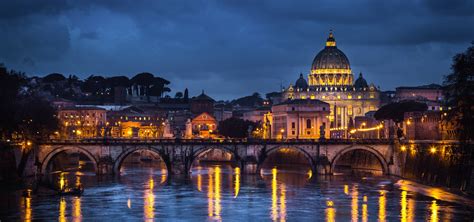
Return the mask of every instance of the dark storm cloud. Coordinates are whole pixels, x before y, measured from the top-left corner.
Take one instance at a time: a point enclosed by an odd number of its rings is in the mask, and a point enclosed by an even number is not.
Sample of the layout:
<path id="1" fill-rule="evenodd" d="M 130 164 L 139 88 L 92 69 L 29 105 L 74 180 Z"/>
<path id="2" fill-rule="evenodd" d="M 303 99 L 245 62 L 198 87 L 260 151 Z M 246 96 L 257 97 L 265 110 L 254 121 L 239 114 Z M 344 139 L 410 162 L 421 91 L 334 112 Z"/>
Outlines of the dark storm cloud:
<path id="1" fill-rule="evenodd" d="M 10 67 L 26 71 L 31 74 L 43 75 L 52 72 L 75 74 L 85 77 L 90 74 L 114 75 L 119 74 L 132 75 L 146 70 L 171 80 L 173 90 L 177 91 L 189 87 L 194 94 L 204 89 L 216 98 L 230 98 L 258 91 L 264 93 L 278 89 L 281 83 L 286 86 L 295 81 L 300 72 L 307 74 L 313 58 L 323 47 L 329 29 L 334 29 L 338 46 L 348 55 L 355 75 L 362 71 L 369 82 L 373 82 L 385 89 L 390 89 L 400 85 L 412 85 L 440 82 L 443 75 L 449 72 L 450 59 L 456 53 L 467 47 L 474 38 L 474 10 L 473 1 L 377 1 L 373 0 L 340 2 L 332 1 L 257 1 L 246 0 L 226 1 L 175 1 L 23 1 L 0 2 L 0 31 L 5 34 L 0 35 L 0 60 Z"/>

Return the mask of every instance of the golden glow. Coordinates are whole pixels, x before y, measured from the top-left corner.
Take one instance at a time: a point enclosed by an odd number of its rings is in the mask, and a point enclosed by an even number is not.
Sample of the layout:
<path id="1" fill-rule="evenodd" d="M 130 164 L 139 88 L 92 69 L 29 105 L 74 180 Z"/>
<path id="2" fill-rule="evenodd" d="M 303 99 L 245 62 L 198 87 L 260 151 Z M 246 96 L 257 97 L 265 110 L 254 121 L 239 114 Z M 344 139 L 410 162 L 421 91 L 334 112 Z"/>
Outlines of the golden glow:
<path id="1" fill-rule="evenodd" d="M 166 181 L 167 177 L 167 170 L 165 169 L 161 169 L 161 179 L 160 184 L 162 184 Z"/>
<path id="2" fill-rule="evenodd" d="M 411 121 L 409 120 L 406 121 L 407 125 L 411 125 Z"/>
<path id="3" fill-rule="evenodd" d="M 62 190 L 65 188 L 65 184 L 66 182 L 64 177 L 64 173 L 60 173 L 59 184 L 59 189 Z"/>
<path id="4" fill-rule="evenodd" d="M 212 218 L 214 214 L 214 190 L 213 185 L 214 187 L 213 180 L 213 176 L 211 173 L 211 168 L 208 175 L 209 179 L 208 184 L 208 216 Z"/>
<path id="5" fill-rule="evenodd" d="M 379 130 L 384 127 L 382 126 L 384 125 L 377 125 L 377 126 L 369 128 L 364 128 L 354 129 L 349 132 L 352 133 L 352 134 L 356 132 L 363 132 L 372 131 Z M 365 126 L 364 122 L 362 125 Z"/>
<path id="6" fill-rule="evenodd" d="M 315 70 L 311 70 L 311 74 L 352 74 L 351 69 L 313 69 Z"/>
<path id="7" fill-rule="evenodd" d="M 347 195 L 349 195 L 349 189 L 348 185 L 344 185 L 344 193 Z"/>
<path id="8" fill-rule="evenodd" d="M 202 192 L 202 178 L 201 171 L 202 167 L 200 166 L 198 166 L 197 171 L 198 169 L 197 180 L 197 187 L 198 191 Z"/>
<path id="9" fill-rule="evenodd" d="M 235 169 L 235 177 L 234 194 L 234 198 L 236 198 L 238 196 L 240 188 L 240 169 L 241 168 L 237 167 Z"/>
<path id="10" fill-rule="evenodd" d="M 359 215 L 358 208 L 358 191 L 356 186 L 354 186 L 352 187 L 351 196 L 352 197 L 351 204 L 351 215 L 352 221 L 358 221 L 358 213 Z"/>
<path id="11" fill-rule="evenodd" d="M 218 166 L 213 169 L 213 173 L 209 172 L 209 177 L 208 198 L 208 216 L 212 218 L 210 219 L 217 220 L 221 220 L 221 209 L 222 211 L 221 202 L 221 181 L 222 183 L 221 174 L 221 170 Z"/>
<path id="12" fill-rule="evenodd" d="M 327 41 L 326 44 L 327 45 L 325 46 L 332 47 L 336 46 L 336 42 L 332 41 Z"/>
<path id="13" fill-rule="evenodd" d="M 82 216 L 81 207 L 81 198 L 79 197 L 74 197 L 73 202 L 73 215 L 74 221 L 81 221 Z"/>
<path id="14" fill-rule="evenodd" d="M 382 190 L 380 191 L 379 202 L 378 220 L 379 221 L 381 222 L 386 221 L 386 195 L 385 197 L 386 192 Z"/>
<path id="15" fill-rule="evenodd" d="M 308 179 L 311 179 L 313 175 L 313 173 L 311 169 L 310 169 L 307 174 L 308 175 Z"/>
<path id="16" fill-rule="evenodd" d="M 24 200 L 25 209 L 24 212 L 24 221 L 31 221 L 32 217 L 31 200 L 31 198 L 29 197 L 25 197 Z"/>
<path id="17" fill-rule="evenodd" d="M 326 221 L 329 222 L 333 222 L 337 221 L 335 219 L 336 211 L 334 207 L 334 202 L 330 200 L 329 199 L 326 203 L 327 208 L 326 208 L 325 212 L 326 210 Z"/>
<path id="18" fill-rule="evenodd" d="M 433 154 L 437 152 L 435 151 L 437 151 L 435 147 L 431 147 L 430 150 L 430 152 Z"/>
<path id="19" fill-rule="evenodd" d="M 368 220 L 368 208 L 367 203 L 363 203 L 362 206 L 362 220 L 363 222 L 367 222 Z"/>
<path id="20" fill-rule="evenodd" d="M 153 192 L 154 185 L 154 181 L 153 178 L 150 178 L 148 184 L 148 189 L 145 190 L 144 195 L 144 217 L 147 219 L 154 219 L 155 215 L 154 209 L 155 201 L 155 196 Z"/>
<path id="21" fill-rule="evenodd" d="M 277 169 L 273 167 L 272 172 L 272 181 L 271 185 L 272 189 L 272 196 L 271 217 L 274 222 L 275 221 L 279 219 L 281 221 L 286 221 L 286 186 L 285 184 L 281 184 L 280 187 L 280 195 L 278 199 L 278 188 L 277 173 Z"/>
<path id="22" fill-rule="evenodd" d="M 215 179 L 216 183 L 215 188 L 215 214 L 220 220 L 221 206 L 221 169 L 218 167 L 216 167 L 215 170 Z"/>
<path id="23" fill-rule="evenodd" d="M 402 221 L 406 222 L 407 220 L 407 191 L 403 190 L 401 194 L 401 198 L 400 202 L 401 206 L 401 221 Z"/>
<path id="24" fill-rule="evenodd" d="M 130 197 L 127 201 L 127 206 L 130 210 L 131 208 L 131 201 Z"/>
<path id="25" fill-rule="evenodd" d="M 64 197 L 61 197 L 59 205 L 59 220 L 60 222 L 64 222 L 68 221 L 66 219 L 66 201 Z"/>
<path id="26" fill-rule="evenodd" d="M 438 208 L 439 208 L 436 202 L 436 200 L 433 200 L 431 205 L 430 208 L 431 213 L 430 217 L 430 221 L 439 221 L 438 214 Z"/>
<path id="27" fill-rule="evenodd" d="M 348 99 L 352 99 L 352 95 L 348 95 L 347 99 L 348 97 Z"/>
<path id="28" fill-rule="evenodd" d="M 403 145 L 400 147 L 401 151 L 406 151 L 406 147 L 407 146 Z"/>
<path id="29" fill-rule="evenodd" d="M 274 168 L 272 170 L 272 191 L 272 200 L 271 213 L 271 217 L 273 221 L 276 221 L 278 216 L 278 210 L 277 201 L 278 203 L 277 194 L 277 170 L 278 169 Z"/>

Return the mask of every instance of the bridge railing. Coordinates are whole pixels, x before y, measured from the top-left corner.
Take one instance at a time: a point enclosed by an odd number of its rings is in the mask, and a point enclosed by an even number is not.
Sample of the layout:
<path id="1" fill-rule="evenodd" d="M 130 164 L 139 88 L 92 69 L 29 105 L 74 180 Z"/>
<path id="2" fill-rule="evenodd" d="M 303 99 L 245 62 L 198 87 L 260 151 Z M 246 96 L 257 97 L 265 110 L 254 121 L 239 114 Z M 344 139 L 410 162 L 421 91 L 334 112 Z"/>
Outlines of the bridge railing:
<path id="1" fill-rule="evenodd" d="M 360 144 L 382 144 L 393 143 L 393 140 L 383 139 L 262 139 L 248 138 L 238 139 L 234 138 L 218 139 L 178 139 L 180 138 L 172 139 L 149 139 L 127 138 L 105 138 L 100 138 L 69 139 L 47 139 L 40 141 L 40 144 L 184 144 L 255 144 L 325 144 L 351 144 L 355 143 Z"/>

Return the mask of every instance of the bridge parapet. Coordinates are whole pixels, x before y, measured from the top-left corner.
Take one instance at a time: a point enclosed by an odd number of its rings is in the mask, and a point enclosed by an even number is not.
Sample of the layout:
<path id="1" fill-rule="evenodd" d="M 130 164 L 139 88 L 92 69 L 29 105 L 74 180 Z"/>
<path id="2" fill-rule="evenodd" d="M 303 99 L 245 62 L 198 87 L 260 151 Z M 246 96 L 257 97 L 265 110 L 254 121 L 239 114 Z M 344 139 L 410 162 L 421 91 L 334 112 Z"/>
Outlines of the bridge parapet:
<path id="1" fill-rule="evenodd" d="M 282 145 L 309 144 L 393 144 L 393 140 L 381 139 L 325 139 L 321 140 L 315 139 L 283 139 L 285 140 L 277 139 L 128 139 L 106 138 L 90 138 L 86 139 L 52 139 L 40 141 L 40 145 L 74 145 L 78 144 L 83 145 L 105 145 L 130 144 L 147 145 L 161 144 L 184 145 L 222 145 L 220 144 L 229 145 L 261 145 L 268 144 L 275 145 L 273 144 Z"/>

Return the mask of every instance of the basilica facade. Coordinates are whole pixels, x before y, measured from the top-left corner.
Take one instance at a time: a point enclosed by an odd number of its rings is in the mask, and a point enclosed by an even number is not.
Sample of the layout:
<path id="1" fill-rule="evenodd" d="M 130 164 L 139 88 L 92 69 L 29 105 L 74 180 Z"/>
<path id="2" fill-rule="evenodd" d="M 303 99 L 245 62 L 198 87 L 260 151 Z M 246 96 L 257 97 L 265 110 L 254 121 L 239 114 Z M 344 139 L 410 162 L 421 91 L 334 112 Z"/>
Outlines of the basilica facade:
<path id="1" fill-rule="evenodd" d="M 337 48 L 334 34 L 330 33 L 325 46 L 316 56 L 313 61 L 310 72 L 306 80 L 302 73 L 294 84 L 284 89 L 282 94 L 283 100 L 306 99 L 315 99 L 323 101 L 330 105 L 330 112 L 327 117 L 330 126 L 331 136 L 336 135 L 335 137 L 347 137 L 348 129 L 352 127 L 355 116 L 363 116 L 370 111 L 375 111 L 379 108 L 380 102 L 380 91 L 372 84 L 368 85 L 361 72 L 355 82 L 349 60 L 343 52 Z"/>

